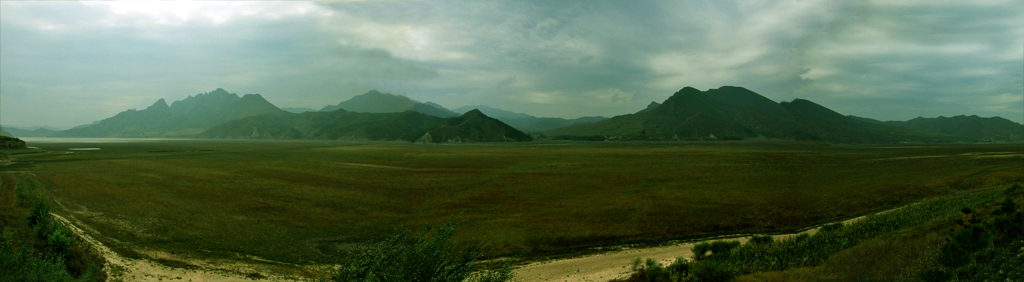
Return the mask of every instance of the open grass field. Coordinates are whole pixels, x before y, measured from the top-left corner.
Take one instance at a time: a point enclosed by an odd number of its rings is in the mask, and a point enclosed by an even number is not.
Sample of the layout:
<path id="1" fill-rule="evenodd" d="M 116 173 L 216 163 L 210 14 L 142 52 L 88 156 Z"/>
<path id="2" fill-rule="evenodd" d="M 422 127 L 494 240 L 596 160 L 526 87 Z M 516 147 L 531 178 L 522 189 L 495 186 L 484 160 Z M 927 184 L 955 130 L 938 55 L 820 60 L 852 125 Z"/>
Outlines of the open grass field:
<path id="1" fill-rule="evenodd" d="M 161 252 L 189 256 L 263 259 L 298 264 L 333 263 L 356 244 L 390 234 L 398 225 L 414 227 L 439 222 L 463 211 L 458 240 L 488 242 L 487 255 L 527 257 L 572 252 L 591 247 L 629 243 L 648 243 L 729 233 L 772 233 L 854 216 L 929 197 L 1024 180 L 1024 147 L 1020 144 L 982 144 L 870 146 L 836 146 L 819 143 L 777 142 L 653 143 L 582 142 L 469 145 L 415 145 L 403 143 L 369 143 L 178 140 L 101 140 L 47 139 L 28 143 L 49 153 L 9 156 L 14 163 L 0 168 L 24 183 L 41 183 L 55 202 L 54 212 L 78 218 L 96 238 L 129 257 Z M 69 148 L 100 148 L 96 150 L 73 150 Z"/>

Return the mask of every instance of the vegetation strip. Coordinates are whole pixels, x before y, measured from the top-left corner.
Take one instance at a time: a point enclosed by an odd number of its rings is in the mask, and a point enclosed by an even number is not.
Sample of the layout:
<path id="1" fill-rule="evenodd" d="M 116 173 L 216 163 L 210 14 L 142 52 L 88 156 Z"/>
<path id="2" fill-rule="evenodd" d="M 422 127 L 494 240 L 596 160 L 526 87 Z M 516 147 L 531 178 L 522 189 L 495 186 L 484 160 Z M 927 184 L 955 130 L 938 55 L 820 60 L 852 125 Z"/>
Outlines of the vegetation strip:
<path id="1" fill-rule="evenodd" d="M 994 201 L 1003 196 L 1003 191 L 996 189 L 983 190 L 928 199 L 908 206 L 885 213 L 872 215 L 845 226 L 837 223 L 824 226 L 813 236 L 805 234 L 789 239 L 774 241 L 768 236 L 756 236 L 747 244 L 740 245 L 738 241 L 726 241 L 704 242 L 693 246 L 694 260 L 690 262 L 681 257 L 666 268 L 649 258 L 646 262 L 638 258 L 633 265 L 634 274 L 630 277 L 629 281 L 726 281 L 737 275 L 820 265 L 831 255 L 854 246 L 865 240 L 908 227 L 917 226 L 937 219 L 946 218 L 957 215 L 965 208 L 975 208 Z"/>
<path id="2" fill-rule="evenodd" d="M 728 260 L 738 272 L 743 274 L 756 272 L 780 270 L 796 267 L 819 265 L 832 254 L 853 246 L 864 240 L 911 226 L 916 226 L 937 219 L 957 215 L 963 207 L 976 207 L 995 200 L 1002 196 L 1002 190 L 993 189 L 928 199 L 887 213 L 872 215 L 865 219 L 834 230 L 821 232 L 806 238 L 797 237 L 791 240 L 783 240 L 776 243 L 762 244 L 748 244 L 738 247 L 732 251 Z"/>

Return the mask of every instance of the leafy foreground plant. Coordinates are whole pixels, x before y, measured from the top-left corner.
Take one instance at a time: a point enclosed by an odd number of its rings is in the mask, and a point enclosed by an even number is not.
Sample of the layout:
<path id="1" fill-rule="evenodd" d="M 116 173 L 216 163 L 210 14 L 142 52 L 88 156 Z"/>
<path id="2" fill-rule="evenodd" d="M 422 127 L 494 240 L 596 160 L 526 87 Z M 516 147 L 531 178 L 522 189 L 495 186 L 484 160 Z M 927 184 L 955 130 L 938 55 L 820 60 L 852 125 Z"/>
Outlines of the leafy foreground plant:
<path id="1" fill-rule="evenodd" d="M 458 225 L 454 217 L 435 229 L 430 228 L 417 238 L 410 230 L 404 230 L 393 236 L 373 245 L 369 249 L 357 253 L 352 260 L 338 269 L 332 281 L 348 281 L 389 282 L 393 281 L 454 282 L 472 281 L 481 282 L 494 282 L 513 281 L 513 275 L 510 263 L 497 270 L 487 270 L 477 271 L 479 266 L 475 262 L 482 254 L 482 246 L 471 248 L 461 249 L 450 240 Z"/>

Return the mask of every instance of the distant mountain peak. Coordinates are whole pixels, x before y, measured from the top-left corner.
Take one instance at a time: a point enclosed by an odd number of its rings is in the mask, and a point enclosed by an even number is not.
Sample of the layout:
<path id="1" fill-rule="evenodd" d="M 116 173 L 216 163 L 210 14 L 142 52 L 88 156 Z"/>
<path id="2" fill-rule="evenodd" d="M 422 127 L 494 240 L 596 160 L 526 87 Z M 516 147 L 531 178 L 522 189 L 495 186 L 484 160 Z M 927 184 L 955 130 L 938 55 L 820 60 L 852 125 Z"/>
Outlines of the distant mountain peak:
<path id="1" fill-rule="evenodd" d="M 464 118 L 471 117 L 488 117 L 478 109 L 474 109 L 469 111 L 468 111 L 462 115 L 460 116 Z"/>
<path id="2" fill-rule="evenodd" d="M 284 112 L 257 94 L 248 94 L 243 97 L 228 92 L 220 87 L 213 91 L 188 97 L 182 100 L 175 101 L 168 106 L 166 99 L 160 99 L 151 106 L 142 111 L 128 110 L 94 124 L 82 127 L 78 127 L 57 133 L 53 136 L 67 137 L 187 137 L 218 124 L 250 116 Z"/>
<path id="3" fill-rule="evenodd" d="M 677 91 L 677 93 L 688 92 L 701 92 L 701 91 L 695 88 L 690 86 L 687 86 L 681 89 L 682 90 Z"/>
<path id="4" fill-rule="evenodd" d="M 661 104 L 654 101 L 652 101 L 646 108 L 641 110 L 637 112 L 638 114 L 641 113 L 647 112 L 655 109 L 661 105 Z"/>
<path id="5" fill-rule="evenodd" d="M 240 98 L 245 99 L 253 99 L 264 100 L 266 99 L 259 94 L 246 94 Z"/>
<path id="6" fill-rule="evenodd" d="M 374 113 L 398 113 L 410 110 L 438 117 L 453 117 L 458 115 L 438 105 L 422 103 L 411 99 L 405 96 L 386 93 L 382 93 L 376 90 L 371 90 L 363 94 L 355 96 L 336 105 L 330 105 L 323 108 L 319 111 L 331 112 L 340 109 L 353 112 Z"/>
<path id="7" fill-rule="evenodd" d="M 165 108 L 169 108 L 169 106 L 166 102 L 165 99 L 161 98 L 152 105 L 146 109 Z"/>

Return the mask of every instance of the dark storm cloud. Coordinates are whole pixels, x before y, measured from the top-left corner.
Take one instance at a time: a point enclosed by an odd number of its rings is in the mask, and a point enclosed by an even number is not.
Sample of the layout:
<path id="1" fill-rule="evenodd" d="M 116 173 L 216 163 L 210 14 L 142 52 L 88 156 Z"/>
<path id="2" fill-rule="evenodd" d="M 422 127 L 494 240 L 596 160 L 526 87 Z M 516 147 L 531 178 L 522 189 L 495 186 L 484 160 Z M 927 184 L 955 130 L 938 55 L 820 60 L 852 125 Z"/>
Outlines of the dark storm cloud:
<path id="1" fill-rule="evenodd" d="M 144 107 L 161 97 L 171 100 L 220 87 L 239 93 L 261 93 L 276 105 L 319 108 L 375 88 L 453 107 L 478 103 L 541 116 L 617 115 L 642 109 L 651 101 L 661 101 L 682 87 L 715 88 L 724 85 L 744 86 L 778 101 L 807 98 L 844 113 L 889 119 L 961 114 L 998 115 L 1022 122 L 1024 22 L 1019 1 L 960 2 L 912 1 L 772 1 L 768 2 L 674 1 L 634 2 L 608 1 L 402 1 L 398 2 L 191 2 L 67 3 L 3 2 L 1 6 L 3 118 L 26 124 L 75 125 L 111 115 L 123 109 Z M 55 106 L 71 107 L 61 115 L 33 116 Z M 152 3 L 164 6 L 150 9 Z"/>

